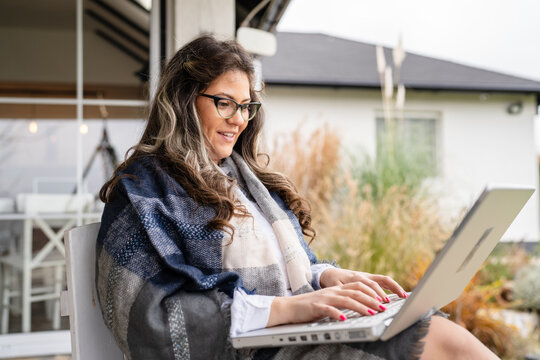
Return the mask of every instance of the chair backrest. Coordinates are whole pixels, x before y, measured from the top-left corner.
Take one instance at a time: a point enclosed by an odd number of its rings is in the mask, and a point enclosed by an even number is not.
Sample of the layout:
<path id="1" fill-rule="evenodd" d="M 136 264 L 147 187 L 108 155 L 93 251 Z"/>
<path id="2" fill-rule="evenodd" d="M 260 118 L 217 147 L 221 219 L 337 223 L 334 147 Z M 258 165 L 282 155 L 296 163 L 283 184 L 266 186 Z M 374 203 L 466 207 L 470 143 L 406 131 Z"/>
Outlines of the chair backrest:
<path id="1" fill-rule="evenodd" d="M 70 319 L 70 323 L 72 350 L 72 360 L 123 360 L 123 354 L 115 342 L 112 333 L 105 325 L 98 301 L 95 285 L 95 246 L 100 223 L 95 223 L 78 227 L 65 232 L 64 236 L 66 251 L 67 291 L 63 295 L 63 312 L 67 311 Z"/>

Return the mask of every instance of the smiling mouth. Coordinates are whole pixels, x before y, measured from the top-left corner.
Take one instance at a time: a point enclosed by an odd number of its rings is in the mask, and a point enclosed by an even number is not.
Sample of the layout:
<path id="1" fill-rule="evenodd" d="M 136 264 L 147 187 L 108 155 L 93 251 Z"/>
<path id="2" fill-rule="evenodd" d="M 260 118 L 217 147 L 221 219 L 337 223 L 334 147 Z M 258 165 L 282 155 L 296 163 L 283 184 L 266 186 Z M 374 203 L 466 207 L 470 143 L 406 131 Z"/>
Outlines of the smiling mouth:
<path id="1" fill-rule="evenodd" d="M 234 138 L 235 134 L 236 133 L 230 132 L 217 132 L 220 134 L 228 138 L 232 138 L 230 139 Z"/>

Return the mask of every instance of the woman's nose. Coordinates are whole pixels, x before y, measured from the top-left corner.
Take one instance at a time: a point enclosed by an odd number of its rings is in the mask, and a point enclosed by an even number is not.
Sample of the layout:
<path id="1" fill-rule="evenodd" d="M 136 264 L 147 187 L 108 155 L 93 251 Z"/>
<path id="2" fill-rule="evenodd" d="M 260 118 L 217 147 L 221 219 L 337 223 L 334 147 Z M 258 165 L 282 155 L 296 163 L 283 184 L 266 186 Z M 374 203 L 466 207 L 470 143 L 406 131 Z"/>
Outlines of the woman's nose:
<path id="1" fill-rule="evenodd" d="M 235 112 L 235 114 L 230 118 L 226 120 L 231 124 L 237 125 L 239 126 L 243 125 L 244 121 L 240 112 L 240 110 L 239 110 Z"/>

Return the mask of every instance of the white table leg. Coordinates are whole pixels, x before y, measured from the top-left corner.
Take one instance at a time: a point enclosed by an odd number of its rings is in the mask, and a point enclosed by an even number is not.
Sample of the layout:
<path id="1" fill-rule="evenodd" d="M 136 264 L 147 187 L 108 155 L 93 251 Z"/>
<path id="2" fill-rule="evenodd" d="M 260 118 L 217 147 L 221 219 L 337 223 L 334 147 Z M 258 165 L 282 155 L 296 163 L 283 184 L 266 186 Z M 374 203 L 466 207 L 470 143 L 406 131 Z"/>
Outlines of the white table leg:
<path id="1" fill-rule="evenodd" d="M 9 326 L 10 306 L 10 294 L 12 283 L 11 285 L 12 270 L 11 266 L 2 265 L 2 290 L 3 288 L 2 295 L 1 326 L 0 332 L 5 335 L 8 331 Z"/>
<path id="2" fill-rule="evenodd" d="M 62 291 L 63 285 L 63 276 L 64 266 L 56 266 L 54 270 L 55 275 L 54 278 L 55 283 L 54 284 L 54 292 L 58 295 L 58 299 L 54 299 L 53 318 L 53 330 L 60 330 L 60 323 L 61 319 L 60 314 L 60 295 Z"/>
<path id="3" fill-rule="evenodd" d="M 32 230 L 33 232 L 32 220 L 29 219 L 24 221 L 23 240 L 23 277 L 21 293 L 22 301 L 22 332 L 29 332 L 31 329 L 31 300 L 30 302 L 31 294 L 32 269 L 31 265 L 32 261 Z"/>

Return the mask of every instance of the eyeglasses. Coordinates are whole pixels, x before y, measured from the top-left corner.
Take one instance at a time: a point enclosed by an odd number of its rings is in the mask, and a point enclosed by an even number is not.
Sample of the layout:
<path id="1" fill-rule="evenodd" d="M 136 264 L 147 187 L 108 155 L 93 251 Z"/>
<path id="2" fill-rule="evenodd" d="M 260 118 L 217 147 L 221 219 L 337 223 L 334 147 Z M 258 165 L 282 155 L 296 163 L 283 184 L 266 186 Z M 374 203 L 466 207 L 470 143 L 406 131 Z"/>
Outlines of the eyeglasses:
<path id="1" fill-rule="evenodd" d="M 227 119 L 231 119 L 240 108 L 241 117 L 242 117 L 244 121 L 249 121 L 254 117 L 261 106 L 261 102 L 253 102 L 242 104 L 240 104 L 233 100 L 228 98 L 200 93 L 199 95 L 202 96 L 213 99 L 216 109 L 218 113 L 222 118 Z"/>

